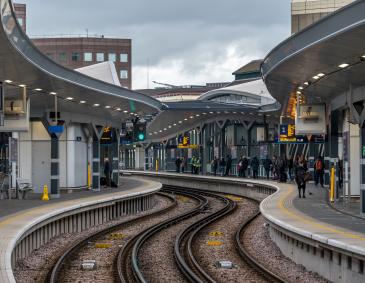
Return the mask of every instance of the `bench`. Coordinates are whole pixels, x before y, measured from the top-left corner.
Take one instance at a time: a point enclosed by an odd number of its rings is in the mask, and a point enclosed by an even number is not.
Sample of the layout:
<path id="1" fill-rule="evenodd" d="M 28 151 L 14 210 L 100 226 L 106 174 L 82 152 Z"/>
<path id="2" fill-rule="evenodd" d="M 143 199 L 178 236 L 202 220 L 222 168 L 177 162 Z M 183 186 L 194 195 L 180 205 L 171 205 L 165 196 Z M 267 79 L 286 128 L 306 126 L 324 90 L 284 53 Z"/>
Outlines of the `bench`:
<path id="1" fill-rule="evenodd" d="M 28 179 L 17 178 L 17 182 L 18 196 L 19 199 L 25 199 L 27 193 L 31 191 L 33 191 L 33 187 L 30 180 Z"/>

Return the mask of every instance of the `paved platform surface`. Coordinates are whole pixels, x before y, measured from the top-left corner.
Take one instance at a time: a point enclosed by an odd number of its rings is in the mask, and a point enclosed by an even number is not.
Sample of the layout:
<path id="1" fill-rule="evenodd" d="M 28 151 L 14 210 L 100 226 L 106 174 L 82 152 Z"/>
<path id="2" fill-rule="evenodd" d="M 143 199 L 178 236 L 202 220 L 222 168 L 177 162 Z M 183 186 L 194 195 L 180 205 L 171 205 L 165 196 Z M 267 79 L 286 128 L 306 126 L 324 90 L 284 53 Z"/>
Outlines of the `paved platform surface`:
<path id="1" fill-rule="evenodd" d="M 365 219 L 360 219 L 360 218 L 341 213 L 335 210 L 327 204 L 328 194 L 328 190 L 319 186 L 309 185 L 307 188 L 306 199 L 295 197 L 293 201 L 294 207 L 305 214 L 309 216 L 324 222 L 343 228 L 351 230 L 357 232 L 365 234 Z M 345 207 L 342 209 L 348 213 L 352 213 L 356 216 L 356 207 L 353 207 L 352 211 Z"/>
<path id="2" fill-rule="evenodd" d="M 95 196 L 108 194 L 115 193 L 119 191 L 125 191 L 141 186 L 143 182 L 139 180 L 127 177 L 120 177 L 120 186 L 117 188 L 104 188 L 102 187 L 100 192 L 85 189 L 81 190 L 74 191 L 71 193 L 62 192 L 60 199 L 51 199 L 48 201 L 41 201 L 42 194 L 28 194 L 26 199 L 22 200 L 16 199 L 0 199 L 0 219 L 5 216 L 29 209 L 41 206 L 55 203 L 62 202 L 69 200 L 80 199 Z"/>

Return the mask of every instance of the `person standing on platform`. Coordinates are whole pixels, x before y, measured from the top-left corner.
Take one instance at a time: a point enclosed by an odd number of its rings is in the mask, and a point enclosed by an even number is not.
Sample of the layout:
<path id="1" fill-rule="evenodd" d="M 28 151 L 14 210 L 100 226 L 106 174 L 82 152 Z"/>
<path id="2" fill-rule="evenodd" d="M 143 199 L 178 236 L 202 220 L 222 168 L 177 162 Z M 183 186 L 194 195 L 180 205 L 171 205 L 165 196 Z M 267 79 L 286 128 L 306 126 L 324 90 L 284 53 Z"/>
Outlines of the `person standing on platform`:
<path id="1" fill-rule="evenodd" d="M 200 157 L 199 157 L 195 159 L 195 163 L 194 167 L 195 171 L 195 174 L 199 174 L 200 172 L 201 162 Z"/>
<path id="2" fill-rule="evenodd" d="M 322 188 L 323 187 L 324 181 L 324 177 L 323 179 L 324 173 L 324 166 L 323 161 L 321 155 L 320 157 L 319 155 L 314 164 L 314 169 L 315 185 L 317 186 L 319 182 Z"/>
<path id="3" fill-rule="evenodd" d="M 293 177 L 293 173 L 294 163 L 293 156 L 291 156 L 288 160 L 287 164 L 288 166 L 288 172 L 290 181 L 292 181 Z"/>
<path id="4" fill-rule="evenodd" d="M 106 180 L 105 186 L 103 187 L 107 188 L 105 187 L 110 187 L 111 175 L 111 170 L 109 160 L 110 159 L 106 158 L 104 160 L 104 173 Z"/>
<path id="5" fill-rule="evenodd" d="M 176 173 L 180 173 L 181 163 L 182 161 L 180 157 L 177 157 L 175 161 L 176 169 Z"/>
<path id="6" fill-rule="evenodd" d="M 220 168 L 221 176 L 224 176 L 226 166 L 226 162 L 224 158 L 225 157 L 223 157 L 220 162 L 219 164 Z"/>
<path id="7" fill-rule="evenodd" d="M 212 172 L 214 176 L 216 176 L 218 167 L 218 162 L 220 161 L 216 158 L 218 157 L 214 157 L 214 158 L 211 163 Z"/>
<path id="8" fill-rule="evenodd" d="M 243 177 L 243 156 L 241 156 L 241 158 L 239 160 L 237 165 L 238 177 Z"/>
<path id="9" fill-rule="evenodd" d="M 265 171 L 267 179 L 269 179 L 271 168 L 272 170 L 272 162 L 268 155 L 267 154 L 266 159 L 263 160 L 263 164 Z"/>
<path id="10" fill-rule="evenodd" d="M 242 177 L 245 178 L 246 178 L 246 172 L 248 168 L 249 162 L 246 156 L 243 157 L 242 170 Z"/>
<path id="11" fill-rule="evenodd" d="M 184 173 L 185 169 L 185 163 L 186 161 L 184 157 L 181 157 L 181 172 Z"/>
<path id="12" fill-rule="evenodd" d="M 308 168 L 307 167 L 307 163 L 304 157 L 304 155 L 303 155 L 299 157 L 295 163 L 296 181 L 298 189 L 299 198 L 304 197 L 302 198 L 306 198 L 305 196 L 307 172 Z"/>
<path id="13" fill-rule="evenodd" d="M 195 170 L 194 166 L 196 161 L 195 162 L 195 157 L 194 155 L 191 159 L 191 174 L 194 174 Z"/>
<path id="14" fill-rule="evenodd" d="M 227 176 L 231 175 L 230 174 L 232 164 L 232 160 L 230 156 L 228 154 L 227 156 L 227 160 L 226 164 L 225 173 L 224 175 Z"/>
<path id="15" fill-rule="evenodd" d="M 258 158 L 256 156 L 252 159 L 251 163 L 251 167 L 253 172 L 253 178 L 256 179 L 258 178 L 258 174 L 259 166 L 260 165 L 259 162 Z"/>
<path id="16" fill-rule="evenodd" d="M 273 172 L 273 180 L 277 180 L 278 178 L 278 171 L 279 173 L 278 166 L 278 160 L 276 155 L 274 155 L 273 158 L 272 162 Z"/>

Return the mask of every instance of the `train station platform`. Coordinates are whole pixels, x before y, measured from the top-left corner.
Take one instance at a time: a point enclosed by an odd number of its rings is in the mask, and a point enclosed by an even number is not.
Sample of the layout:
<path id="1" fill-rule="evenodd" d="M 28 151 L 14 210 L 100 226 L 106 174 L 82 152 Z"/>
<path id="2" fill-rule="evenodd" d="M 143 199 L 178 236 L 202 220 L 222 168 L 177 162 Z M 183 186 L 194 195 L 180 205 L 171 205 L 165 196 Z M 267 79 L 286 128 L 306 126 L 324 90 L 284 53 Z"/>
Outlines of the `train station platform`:
<path id="1" fill-rule="evenodd" d="M 58 203 L 67 201 L 72 200 L 80 200 L 91 197 L 97 197 L 120 192 L 126 192 L 135 188 L 140 187 L 143 183 L 142 181 L 131 178 L 120 177 L 120 184 L 118 188 L 105 188 L 101 187 L 100 191 L 88 190 L 89 189 L 75 190 L 71 192 L 63 191 L 60 198 L 55 198 L 48 201 L 41 201 L 42 194 L 34 193 L 29 193 L 25 199 L 0 199 L 0 222 L 3 217 L 29 209 L 32 209 L 40 206 Z"/>
<path id="2" fill-rule="evenodd" d="M 163 183 L 166 178 L 171 180 L 169 184 L 185 179 L 187 185 L 199 183 L 204 189 L 204 180 L 206 180 L 205 190 L 213 187 L 212 181 L 217 184 L 221 183 L 219 190 L 224 191 L 225 186 L 229 191 L 230 186 L 229 181 L 237 187 L 242 186 L 242 195 L 244 190 L 252 190 L 252 185 L 273 187 L 277 191 L 264 198 L 260 206 L 261 213 L 270 223 L 272 238 L 286 256 L 290 257 L 296 262 L 305 266 L 309 269 L 317 272 L 329 280 L 336 282 L 363 282 L 364 276 L 365 246 L 365 219 L 353 216 L 348 213 L 343 213 L 334 209 L 327 203 L 328 193 L 327 189 L 308 185 L 306 194 L 306 198 L 298 198 L 296 183 L 280 183 L 269 181 L 232 177 L 219 177 L 183 174 L 146 172 L 136 172 L 128 171 L 134 174 L 150 177 L 155 177 L 158 181 Z"/>
<path id="3" fill-rule="evenodd" d="M 0 200 L 0 239 L 0 282 L 15 282 L 12 270 L 17 260 L 25 257 L 34 250 L 52 240 L 52 238 L 65 233 L 81 232 L 92 227 L 112 220 L 124 215 L 150 209 L 153 205 L 152 196 L 161 189 L 161 184 L 157 182 L 136 179 L 132 177 L 128 178 L 122 177 L 119 187 L 114 189 L 105 189 L 99 192 L 87 191 L 82 191 L 64 195 L 60 198 L 51 200 L 47 202 L 42 201 L 34 195 L 30 199 L 22 200 Z"/>

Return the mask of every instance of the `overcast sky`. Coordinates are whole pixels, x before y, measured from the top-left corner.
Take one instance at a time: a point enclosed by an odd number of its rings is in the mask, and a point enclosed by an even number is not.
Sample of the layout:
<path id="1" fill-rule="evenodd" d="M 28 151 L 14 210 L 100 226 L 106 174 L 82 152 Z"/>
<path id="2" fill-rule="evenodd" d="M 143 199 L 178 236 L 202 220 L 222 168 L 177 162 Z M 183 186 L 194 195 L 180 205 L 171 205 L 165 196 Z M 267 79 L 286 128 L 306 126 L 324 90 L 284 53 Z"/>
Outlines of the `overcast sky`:
<path id="1" fill-rule="evenodd" d="M 29 35 L 80 34 L 86 34 L 86 29 L 92 34 L 126 38 L 132 38 L 133 74 L 133 88 L 147 88 L 147 66 L 149 61 L 150 87 L 154 87 L 153 80 L 172 84 L 204 84 L 208 82 L 229 81 L 233 80 L 232 72 L 253 59 L 262 58 L 275 46 L 290 35 L 290 0 L 108 0 L 104 1 L 96 0 L 19 0 L 14 2 L 27 3 L 27 31 Z"/>

